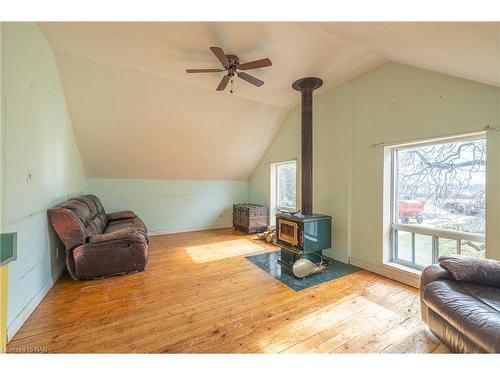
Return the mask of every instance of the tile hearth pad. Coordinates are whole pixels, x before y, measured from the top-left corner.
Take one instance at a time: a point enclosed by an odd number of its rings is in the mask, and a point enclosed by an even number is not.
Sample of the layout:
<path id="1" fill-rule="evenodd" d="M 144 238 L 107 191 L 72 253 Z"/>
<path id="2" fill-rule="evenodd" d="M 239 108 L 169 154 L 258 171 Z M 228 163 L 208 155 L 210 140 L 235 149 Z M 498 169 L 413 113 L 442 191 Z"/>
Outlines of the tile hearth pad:
<path id="1" fill-rule="evenodd" d="M 320 273 L 315 274 L 303 279 L 296 278 L 293 274 L 292 270 L 289 266 L 279 263 L 281 256 L 281 250 L 271 252 L 245 257 L 251 262 L 287 286 L 295 291 L 300 291 L 347 275 L 362 270 L 355 266 L 349 265 L 339 261 L 328 258 L 329 263 L 327 269 Z"/>

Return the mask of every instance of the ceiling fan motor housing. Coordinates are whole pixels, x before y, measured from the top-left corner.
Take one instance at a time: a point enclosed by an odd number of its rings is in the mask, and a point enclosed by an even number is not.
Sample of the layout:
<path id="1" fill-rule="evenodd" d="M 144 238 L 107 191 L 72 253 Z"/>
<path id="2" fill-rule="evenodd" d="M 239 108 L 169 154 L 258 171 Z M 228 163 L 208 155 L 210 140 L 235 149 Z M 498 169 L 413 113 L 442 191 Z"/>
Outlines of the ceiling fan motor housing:
<path id="1" fill-rule="evenodd" d="M 210 47 L 210 49 L 222 64 L 224 69 L 186 69 L 187 73 L 203 73 L 226 72 L 216 89 L 218 91 L 223 91 L 231 80 L 230 92 L 233 93 L 233 77 L 237 76 L 242 79 L 258 87 L 262 86 L 265 82 L 240 70 L 247 70 L 271 66 L 272 64 L 270 58 L 264 58 L 241 64 L 240 65 L 239 58 L 235 55 L 226 55 L 220 47 Z"/>
<path id="2" fill-rule="evenodd" d="M 239 64 L 239 58 L 235 55 L 227 55 L 228 58 L 230 63 L 230 66 L 233 66 L 233 64 L 236 68 Z"/>
<path id="3" fill-rule="evenodd" d="M 237 56 L 233 55 L 227 55 L 230 64 L 227 68 L 227 74 L 231 77 L 233 77 L 235 74 L 239 66 L 239 59 Z"/>

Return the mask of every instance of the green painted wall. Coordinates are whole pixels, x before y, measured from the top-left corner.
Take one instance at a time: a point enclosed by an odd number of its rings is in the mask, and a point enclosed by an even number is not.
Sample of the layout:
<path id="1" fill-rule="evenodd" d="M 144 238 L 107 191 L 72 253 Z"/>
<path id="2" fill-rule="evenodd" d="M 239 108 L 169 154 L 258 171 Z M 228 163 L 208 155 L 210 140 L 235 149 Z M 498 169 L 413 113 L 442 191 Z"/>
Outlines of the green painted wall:
<path id="1" fill-rule="evenodd" d="M 4 138 L 4 104 L 3 81 L 3 63 L 3 50 L 2 46 L 3 38 L 3 23 L 0 21 L 0 233 L 3 227 L 3 218 L 1 212 L 3 212 L 3 203 L 4 185 L 3 172 L 4 156 L 3 152 L 4 146 L 3 142 Z M 0 266 L 0 354 L 6 352 L 7 336 L 7 305 L 8 283 L 8 265 Z"/>
<path id="2" fill-rule="evenodd" d="M 332 232 L 333 241 L 332 248 L 325 253 L 344 262 L 348 261 L 348 203 L 349 185 L 350 143 L 351 131 L 349 126 L 351 117 L 350 94 L 350 84 L 344 84 L 337 88 L 321 95 L 316 95 L 313 102 L 313 120 L 314 124 L 313 137 L 313 207 L 315 212 L 333 215 Z M 250 179 L 249 188 L 249 195 L 252 202 L 270 205 L 270 164 L 295 158 L 300 162 L 300 114 L 298 108 L 294 108 L 290 112 L 273 143 L 260 162 Z M 298 208 L 300 206 L 300 182 L 297 187 Z M 300 167 L 297 174 L 300 181 Z M 297 95 L 297 102 L 301 97 Z"/>
<path id="3" fill-rule="evenodd" d="M 383 218 L 383 174 L 384 158 L 383 147 L 369 147 L 376 143 L 400 142 L 479 131 L 486 125 L 500 126 L 500 89 L 490 86 L 393 63 L 389 63 L 356 79 L 316 96 L 314 100 L 314 177 L 314 211 L 333 215 L 333 248 L 327 254 L 344 261 L 351 257 L 377 265 L 383 264 L 384 229 Z M 251 201 L 269 204 L 269 163 L 300 156 L 300 122 L 297 109 L 292 109 L 276 138 L 250 179 L 249 194 Z M 500 132 L 490 132 L 486 135 L 488 140 L 487 193 L 487 256 L 500 260 Z"/>
<path id="4" fill-rule="evenodd" d="M 250 178 L 249 189 L 250 198 L 252 202 L 266 205 L 270 205 L 270 164 L 294 159 L 300 157 L 300 130 L 299 125 L 300 119 L 299 114 L 297 109 L 291 110 L 272 144 L 263 157 Z M 297 196 L 300 197 L 300 182 L 297 185 Z M 298 168 L 297 173 L 300 174 L 300 168 Z"/>
<path id="5" fill-rule="evenodd" d="M 123 210 L 127 209 L 136 212 L 144 221 L 149 230 L 153 232 L 173 232 L 226 227 L 232 226 L 232 203 L 248 202 L 248 181 L 164 180 L 118 179 L 88 179 L 88 191 L 99 197 L 107 211 Z"/>
<path id="6" fill-rule="evenodd" d="M 37 25 L 33 23 L 4 23 L 2 33 L 2 78 L 5 109 L 4 137 L 2 177 L 4 185 L 2 208 L 2 232 L 18 232 L 18 259 L 9 265 L 8 320 L 9 325 L 37 295 L 50 283 L 52 278 L 61 269 L 63 260 L 63 249 L 47 224 L 46 209 L 51 206 L 86 190 L 86 180 L 74 138 L 53 54 Z M 27 180 L 29 173 L 33 177 Z"/>
<path id="7" fill-rule="evenodd" d="M 500 126 L 500 89 L 474 82 L 397 64 L 387 64 L 357 79 L 352 82 L 353 103 L 352 140 L 352 194 L 351 231 L 352 235 L 351 256 L 377 265 L 383 262 L 382 248 L 384 240 L 383 231 L 383 173 L 384 151 L 383 147 L 370 148 L 371 144 L 382 142 L 400 142 L 479 131 L 486 125 Z M 492 145 L 498 145 L 500 132 L 488 132 L 487 137 L 488 146 L 487 165 L 487 230 L 486 234 L 487 257 L 500 259 L 500 211 L 498 191 L 500 184 L 500 148 Z"/>

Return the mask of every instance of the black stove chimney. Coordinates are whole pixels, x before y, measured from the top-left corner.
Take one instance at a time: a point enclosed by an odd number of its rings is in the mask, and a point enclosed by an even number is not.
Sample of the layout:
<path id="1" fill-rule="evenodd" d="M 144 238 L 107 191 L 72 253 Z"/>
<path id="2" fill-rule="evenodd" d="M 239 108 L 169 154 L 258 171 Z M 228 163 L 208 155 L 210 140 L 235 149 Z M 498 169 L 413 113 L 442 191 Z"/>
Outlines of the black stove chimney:
<path id="1" fill-rule="evenodd" d="M 302 115 L 301 120 L 301 159 L 302 163 L 301 168 L 301 178 L 302 204 L 301 213 L 304 215 L 309 215 L 313 213 L 313 209 L 312 205 L 313 201 L 313 148 L 312 125 L 312 117 L 313 91 L 322 86 L 323 82 L 321 79 L 313 77 L 307 77 L 297 80 L 292 84 L 292 88 L 301 92 L 301 111 Z"/>

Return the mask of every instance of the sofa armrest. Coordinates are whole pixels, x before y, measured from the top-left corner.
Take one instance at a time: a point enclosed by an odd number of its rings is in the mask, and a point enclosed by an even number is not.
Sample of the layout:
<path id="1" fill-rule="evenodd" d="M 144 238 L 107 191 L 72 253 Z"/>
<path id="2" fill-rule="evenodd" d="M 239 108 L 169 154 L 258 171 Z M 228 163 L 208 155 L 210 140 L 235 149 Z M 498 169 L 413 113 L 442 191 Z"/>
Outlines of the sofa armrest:
<path id="1" fill-rule="evenodd" d="M 136 239 L 139 235 L 136 229 L 126 229 L 108 233 L 94 235 L 89 237 L 88 244 L 94 244 L 112 241 L 117 240 L 122 240 L 124 241 Z"/>
<path id="2" fill-rule="evenodd" d="M 421 274 L 420 281 L 420 294 L 422 294 L 426 286 L 435 281 L 439 279 L 444 279 L 453 280 L 452 276 L 445 268 L 438 264 L 432 264 L 424 269 Z"/>
<path id="3" fill-rule="evenodd" d="M 438 264 L 432 264 L 424 269 L 421 274 L 420 279 L 420 297 L 421 317 L 424 322 L 428 322 L 428 311 L 429 309 L 423 299 L 424 293 L 428 285 L 438 280 L 444 279 L 447 280 L 453 280 L 452 276 L 445 268 Z"/>
<path id="4" fill-rule="evenodd" d="M 107 241 L 87 243 L 76 248 L 68 252 L 66 260 L 71 277 L 76 280 L 101 278 L 107 276 L 123 274 L 144 270 L 148 259 L 148 246 L 144 236 L 140 233 L 136 233 L 135 235 L 131 234 L 124 237 Z M 105 234 L 108 238 L 113 237 L 120 232 L 131 232 L 128 230 Z M 96 235 L 94 240 L 101 238 L 104 235 Z"/>
<path id="5" fill-rule="evenodd" d="M 489 286 L 500 288 L 500 261 L 497 261 L 489 259 L 481 259 L 457 255 L 441 256 L 438 260 L 441 266 L 448 270 L 455 280 L 465 282 Z"/>
<path id="6" fill-rule="evenodd" d="M 121 220 L 126 219 L 136 218 L 136 214 L 132 211 L 127 211 L 129 210 L 125 211 L 120 211 L 108 213 L 107 212 L 106 216 L 109 221 Z"/>

